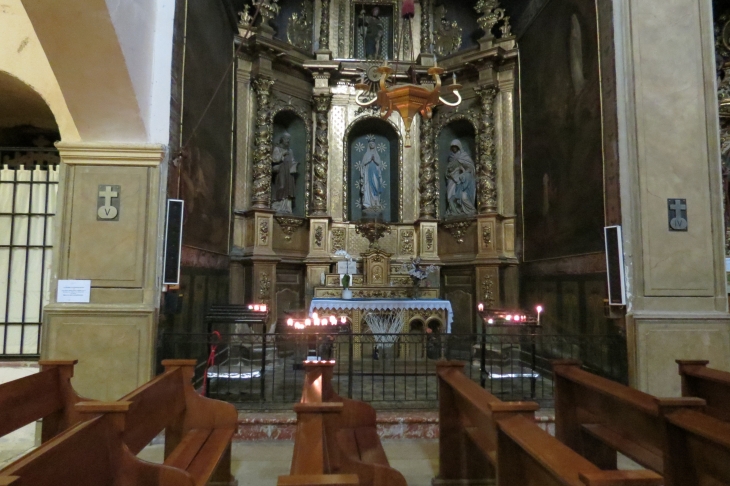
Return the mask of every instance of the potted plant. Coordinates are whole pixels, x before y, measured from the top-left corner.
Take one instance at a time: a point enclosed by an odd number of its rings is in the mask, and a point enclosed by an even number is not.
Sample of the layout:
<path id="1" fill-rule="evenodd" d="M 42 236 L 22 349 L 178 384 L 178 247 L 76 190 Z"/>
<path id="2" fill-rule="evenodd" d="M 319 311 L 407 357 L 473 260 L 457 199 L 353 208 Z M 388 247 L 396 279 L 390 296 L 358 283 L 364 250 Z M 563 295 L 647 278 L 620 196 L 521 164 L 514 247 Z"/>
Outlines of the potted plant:
<path id="1" fill-rule="evenodd" d="M 349 274 L 344 274 L 343 276 L 342 274 L 341 282 L 343 287 L 342 294 L 342 299 L 347 300 L 351 299 L 352 297 L 352 292 L 349 287 L 350 285 L 351 278 Z"/>

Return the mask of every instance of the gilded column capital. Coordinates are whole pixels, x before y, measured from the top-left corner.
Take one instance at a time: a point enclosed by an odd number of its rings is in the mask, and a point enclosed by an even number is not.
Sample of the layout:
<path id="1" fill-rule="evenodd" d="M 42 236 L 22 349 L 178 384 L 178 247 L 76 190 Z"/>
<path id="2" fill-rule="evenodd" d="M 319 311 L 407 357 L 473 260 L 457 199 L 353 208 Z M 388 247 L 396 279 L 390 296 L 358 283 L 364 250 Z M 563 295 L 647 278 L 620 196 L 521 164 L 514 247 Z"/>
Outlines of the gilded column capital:
<path id="1" fill-rule="evenodd" d="M 272 141 L 273 135 L 271 101 L 271 89 L 274 83 L 273 79 L 266 76 L 257 76 L 252 83 L 257 102 L 255 136 L 255 143 L 253 159 L 253 184 L 252 205 L 253 209 L 269 209 L 271 196 L 272 158 Z"/>
<path id="2" fill-rule="evenodd" d="M 320 51 L 325 51 L 329 50 L 329 28 L 330 6 L 330 0 L 321 0 L 321 21 L 320 25 L 319 48 Z"/>
<path id="3" fill-rule="evenodd" d="M 329 148 L 328 143 L 328 135 L 329 112 L 331 105 L 332 95 L 328 93 L 316 95 L 312 98 L 316 114 L 315 145 L 313 158 L 312 179 L 312 198 L 311 207 L 313 216 L 322 216 L 327 214 L 327 199 L 328 155 Z"/>
<path id="4" fill-rule="evenodd" d="M 437 182 L 435 161 L 433 139 L 433 119 L 422 117 L 420 131 L 420 154 L 419 179 L 419 219 L 436 219 L 437 215 L 436 204 L 438 199 Z"/>
<path id="5" fill-rule="evenodd" d="M 481 111 L 479 133 L 479 162 L 477 166 L 477 198 L 479 214 L 493 213 L 497 211 L 497 176 L 495 130 L 494 115 L 494 102 L 499 89 L 493 86 L 477 87 L 475 91 L 479 97 Z"/>

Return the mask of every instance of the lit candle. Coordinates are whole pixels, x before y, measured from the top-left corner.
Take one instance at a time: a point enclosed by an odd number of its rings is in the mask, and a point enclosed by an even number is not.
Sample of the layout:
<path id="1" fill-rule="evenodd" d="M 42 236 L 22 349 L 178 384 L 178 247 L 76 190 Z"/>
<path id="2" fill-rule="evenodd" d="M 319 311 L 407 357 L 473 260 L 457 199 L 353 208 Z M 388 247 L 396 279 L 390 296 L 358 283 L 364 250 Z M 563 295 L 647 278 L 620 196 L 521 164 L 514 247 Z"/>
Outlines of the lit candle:
<path id="1" fill-rule="evenodd" d="M 330 316 L 329 320 L 330 324 L 335 325 L 337 322 L 337 320 L 335 316 Z"/>
<path id="2" fill-rule="evenodd" d="M 317 314 L 316 312 L 312 314 L 312 318 L 314 319 L 318 319 L 319 315 L 318 317 L 318 312 Z"/>
<path id="3" fill-rule="evenodd" d="M 267 311 L 267 307 L 264 303 L 263 305 L 260 305 L 260 310 L 261 312 L 265 312 Z"/>
<path id="4" fill-rule="evenodd" d="M 306 320 L 305 318 L 305 326 L 311 326 L 312 322 L 311 319 L 307 318 Z"/>
<path id="5" fill-rule="evenodd" d="M 258 305 L 254 305 L 253 308 L 254 311 L 258 311 L 260 310 L 260 306 Z"/>
<path id="6" fill-rule="evenodd" d="M 479 303 L 478 306 L 478 310 L 479 312 L 483 312 L 484 311 L 484 307 L 483 303 Z"/>
<path id="7" fill-rule="evenodd" d="M 248 309 L 251 310 L 253 310 L 253 305 L 248 305 Z"/>
<path id="8" fill-rule="evenodd" d="M 494 322 L 494 320 L 493 319 L 489 319 L 488 322 L 488 324 L 493 324 Z"/>
<path id="9" fill-rule="evenodd" d="M 540 323 L 540 316 L 543 310 L 543 307 L 540 305 L 539 304 L 536 308 L 537 314 L 537 324 L 539 327 Z"/>
<path id="10" fill-rule="evenodd" d="M 289 326 L 293 326 L 294 322 L 292 318 L 289 318 L 287 321 L 287 325 Z"/>
<path id="11" fill-rule="evenodd" d="M 341 318 L 341 322 L 342 324 L 346 324 L 347 320 L 346 316 L 342 316 Z"/>

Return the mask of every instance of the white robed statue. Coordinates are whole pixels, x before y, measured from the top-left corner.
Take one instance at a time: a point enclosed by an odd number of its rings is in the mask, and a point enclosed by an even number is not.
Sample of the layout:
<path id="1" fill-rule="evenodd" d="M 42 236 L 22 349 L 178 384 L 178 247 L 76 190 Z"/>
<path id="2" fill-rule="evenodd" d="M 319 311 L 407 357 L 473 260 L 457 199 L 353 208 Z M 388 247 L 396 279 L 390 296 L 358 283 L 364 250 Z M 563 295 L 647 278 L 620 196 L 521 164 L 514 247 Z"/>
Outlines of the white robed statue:
<path id="1" fill-rule="evenodd" d="M 472 215 L 476 214 L 475 200 L 476 195 L 475 174 L 475 165 L 469 154 L 464 151 L 460 140 L 454 139 L 451 143 L 450 149 L 451 151 L 446 164 L 447 203 L 446 216 L 449 217 L 461 215 Z"/>
<path id="2" fill-rule="evenodd" d="M 378 213 L 382 212 L 383 208 L 381 201 L 381 196 L 383 192 L 383 185 L 382 174 L 383 164 L 377 150 L 375 141 L 371 140 L 363 157 L 361 165 L 361 199 L 363 212 L 370 213 Z"/>

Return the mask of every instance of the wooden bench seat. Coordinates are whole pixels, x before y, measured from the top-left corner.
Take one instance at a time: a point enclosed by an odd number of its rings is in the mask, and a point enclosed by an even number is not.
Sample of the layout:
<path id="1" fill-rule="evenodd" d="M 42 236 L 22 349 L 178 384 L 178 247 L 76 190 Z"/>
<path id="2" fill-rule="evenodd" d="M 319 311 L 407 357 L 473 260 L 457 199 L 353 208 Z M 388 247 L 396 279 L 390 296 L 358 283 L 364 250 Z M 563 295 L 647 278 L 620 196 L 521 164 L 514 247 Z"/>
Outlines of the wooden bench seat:
<path id="1" fill-rule="evenodd" d="M 517 415 L 497 421 L 498 435 L 498 471 L 497 486 L 504 486 L 586 486 L 658 486 L 664 483 L 662 477 L 649 470 L 629 471 L 604 471 L 550 435 L 525 416 Z"/>
<path id="2" fill-rule="evenodd" d="M 703 409 L 705 401 L 697 398 L 681 398 L 661 399 L 582 370 L 579 362 L 572 360 L 562 360 L 553 362 L 555 395 L 556 437 L 562 442 L 581 454 L 602 469 L 616 469 L 616 451 L 620 452 L 644 467 L 662 474 L 665 466 L 665 450 L 663 413 L 684 407 Z"/>
<path id="3" fill-rule="evenodd" d="M 677 360 L 682 381 L 682 396 L 689 397 L 698 397 L 704 399 L 708 405 L 704 412 L 718 419 L 730 422 L 730 373 L 706 367 L 710 361 L 702 360 Z"/>
<path id="4" fill-rule="evenodd" d="M 77 411 L 83 416 L 92 418 L 74 425 L 8 466 L 0 474 L 0 486 L 127 486 L 194 486 L 189 474 L 174 468 L 145 462 L 135 457 L 124 443 L 122 436 L 131 402 L 115 402 L 105 403 L 98 402 L 77 404 Z"/>
<path id="5" fill-rule="evenodd" d="M 496 477 L 497 459 L 497 421 L 517 415 L 521 415 L 534 421 L 534 412 L 540 407 L 535 402 L 503 402 L 467 377 L 464 373 L 465 362 L 455 361 L 441 361 L 436 364 L 439 387 L 439 421 L 440 425 L 439 448 L 439 473 L 433 484 L 450 484 L 455 481 L 479 481 L 492 480 Z"/>
<path id="6" fill-rule="evenodd" d="M 42 360 L 39 363 L 41 369 L 38 373 L 0 385 L 0 437 L 43 418 L 41 440 L 45 442 L 86 417 L 76 412 L 73 405 L 85 399 L 78 396 L 70 383 L 77 360 L 58 361 Z"/>
<path id="7" fill-rule="evenodd" d="M 233 405 L 199 396 L 191 386 L 196 360 L 164 360 L 165 372 L 121 399 L 131 403 L 123 435 L 124 442 L 135 456 L 161 432 L 165 430 L 165 465 L 185 471 L 195 486 L 210 484 L 233 485 L 237 483 L 230 474 L 231 441 L 237 426 L 237 413 Z"/>
<path id="8" fill-rule="evenodd" d="M 406 486 L 405 478 L 397 471 L 391 468 L 377 433 L 375 410 L 366 403 L 339 397 L 334 391 L 331 384 L 334 362 L 304 362 L 306 373 L 301 402 L 293 408 L 297 413 L 297 429 L 290 476 L 309 474 L 339 475 L 346 474 L 355 475 L 361 485 L 374 486 Z"/>

